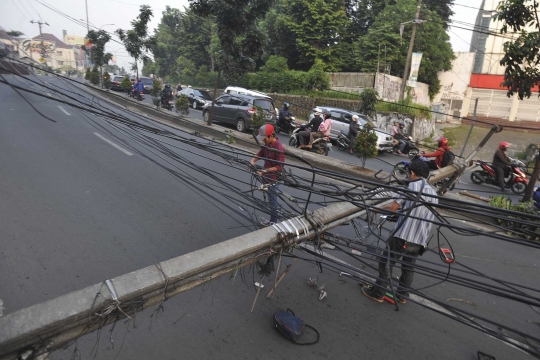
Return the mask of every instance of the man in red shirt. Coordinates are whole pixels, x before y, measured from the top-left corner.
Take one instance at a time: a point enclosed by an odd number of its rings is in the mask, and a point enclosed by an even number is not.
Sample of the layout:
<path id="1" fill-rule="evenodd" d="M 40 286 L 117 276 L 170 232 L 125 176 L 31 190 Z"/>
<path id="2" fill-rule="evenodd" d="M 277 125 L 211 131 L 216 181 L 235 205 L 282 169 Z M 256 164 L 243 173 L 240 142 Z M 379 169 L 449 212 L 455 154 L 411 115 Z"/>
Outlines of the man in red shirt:
<path id="1" fill-rule="evenodd" d="M 446 151 L 450 151 L 450 148 L 446 145 L 448 145 L 448 139 L 443 137 L 438 139 L 438 148 L 435 152 L 421 155 L 427 158 L 432 157 L 436 158 L 434 159 L 436 160 L 431 160 L 427 163 L 429 167 L 430 170 L 435 170 L 439 169 L 442 165 L 443 158 Z"/>
<path id="2" fill-rule="evenodd" d="M 263 141 L 266 147 L 260 150 L 251 161 L 252 166 L 259 160 L 262 159 L 264 160 L 263 170 L 256 172 L 262 177 L 261 181 L 265 184 L 269 184 L 268 188 L 269 204 L 271 208 L 271 212 L 270 223 L 276 223 L 279 221 L 278 212 L 279 207 L 278 196 L 279 184 L 278 179 L 278 175 L 282 172 L 285 160 L 285 150 L 279 139 L 275 135 L 275 131 L 272 125 L 266 124 L 259 129 L 258 142 Z"/>

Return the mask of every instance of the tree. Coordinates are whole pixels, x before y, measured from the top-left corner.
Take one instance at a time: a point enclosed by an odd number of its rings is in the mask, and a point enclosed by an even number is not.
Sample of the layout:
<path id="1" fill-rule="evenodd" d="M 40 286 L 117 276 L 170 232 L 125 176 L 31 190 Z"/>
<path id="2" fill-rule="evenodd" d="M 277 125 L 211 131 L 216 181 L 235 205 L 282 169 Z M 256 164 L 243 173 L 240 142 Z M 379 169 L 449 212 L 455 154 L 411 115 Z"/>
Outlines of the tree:
<path id="1" fill-rule="evenodd" d="M 378 100 L 379 94 L 375 89 L 371 88 L 367 88 L 360 94 L 361 102 L 362 100 L 359 110 L 359 112 L 367 116 L 371 120 L 375 119 L 376 115 L 376 105 Z"/>
<path id="2" fill-rule="evenodd" d="M 508 88 L 507 97 L 517 93 L 519 99 L 528 98 L 531 96 L 531 89 L 535 86 L 540 86 L 540 22 L 539 18 L 540 4 L 538 0 L 504 0 L 499 3 L 494 19 L 504 22 L 500 32 L 503 34 L 509 33 L 509 28 L 520 35 L 514 40 L 504 42 L 504 56 L 499 63 L 505 67 L 504 79 L 503 86 Z"/>
<path id="3" fill-rule="evenodd" d="M 355 145 L 353 150 L 357 157 L 361 159 L 363 169 L 365 167 L 365 163 L 368 158 L 372 158 L 376 157 L 378 153 L 377 146 L 377 140 L 378 138 L 374 130 L 374 129 L 370 123 L 366 123 L 363 127 L 360 128 L 358 134 L 356 138 Z"/>
<path id="4" fill-rule="evenodd" d="M 315 59 L 314 65 L 312 66 L 307 75 L 305 87 L 309 90 L 325 90 L 330 88 L 329 75 L 324 71 L 325 65 L 321 59 Z"/>
<path id="5" fill-rule="evenodd" d="M 177 72 L 179 75 L 180 82 L 181 81 L 186 79 L 183 77 L 195 77 L 195 76 L 197 72 L 194 62 L 184 56 L 179 56 L 176 62 L 177 64 Z"/>
<path id="6" fill-rule="evenodd" d="M 93 45 L 91 50 L 87 50 L 85 45 L 81 46 L 81 48 L 91 55 L 90 57 L 93 64 L 99 67 L 100 81 L 102 78 L 102 70 L 103 66 L 107 64 L 111 60 L 113 55 L 110 53 L 105 53 L 105 48 L 106 44 L 110 41 L 110 34 L 102 30 L 90 30 L 87 34 L 87 38 L 91 41 Z M 102 88 L 104 83 L 101 80 Z"/>
<path id="7" fill-rule="evenodd" d="M 122 29 L 117 29 L 115 32 L 123 43 L 128 53 L 133 57 L 135 61 L 134 65 L 137 79 L 139 77 L 138 66 L 138 61 L 141 60 L 145 62 L 149 59 L 145 52 L 150 51 L 155 47 L 155 38 L 148 35 L 148 23 L 153 16 L 153 12 L 149 5 L 141 5 L 139 14 L 136 19 L 131 21 L 132 29 L 126 31 Z"/>
<path id="8" fill-rule="evenodd" d="M 224 0 L 220 1 L 198 0 L 189 0 L 191 7 L 195 14 L 205 17 L 213 17 L 215 21 L 217 34 L 222 52 L 218 60 L 219 65 L 226 80 L 233 81 L 255 68 L 255 58 L 261 54 L 265 43 L 265 37 L 258 24 L 274 4 L 276 0 Z"/>
<path id="9" fill-rule="evenodd" d="M 91 71 L 90 73 L 89 80 L 92 84 L 97 85 L 100 83 L 100 73 L 98 70 L 98 68 L 96 64 Z"/>
<path id="10" fill-rule="evenodd" d="M 401 0 L 394 5 L 387 5 L 383 11 L 377 16 L 376 20 L 366 36 L 361 39 L 360 58 L 361 71 L 376 72 L 378 56 L 379 43 L 382 49 L 386 46 L 387 57 L 386 61 L 391 65 L 392 72 L 396 74 L 402 74 L 404 69 L 407 56 L 408 42 L 403 39 L 410 39 L 412 27 L 406 26 L 402 40 L 399 36 L 400 24 L 414 18 L 416 10 L 416 0 Z M 422 61 L 420 66 L 418 80 L 429 85 L 429 94 L 432 99 L 439 92 L 440 82 L 437 75 L 438 71 L 447 71 L 451 69 L 451 62 L 455 57 L 452 50 L 448 35 L 443 26 L 443 22 L 436 12 L 423 8 L 420 16 L 428 21 L 418 26 L 416 40 L 415 51 L 423 53 Z"/>
<path id="11" fill-rule="evenodd" d="M 77 70 L 70 65 L 64 65 L 60 67 L 66 76 L 69 76 L 77 74 Z"/>
<path id="12" fill-rule="evenodd" d="M 86 72 L 84 76 L 84 79 L 89 81 L 90 79 L 91 74 L 91 70 L 92 69 L 88 68 L 87 67 Z"/>
<path id="13" fill-rule="evenodd" d="M 110 75 L 107 71 L 103 73 L 102 80 L 103 86 L 107 89 L 109 89 L 111 86 L 111 77 Z"/>
<path id="14" fill-rule="evenodd" d="M 142 71 L 142 75 L 147 77 L 151 75 L 156 75 L 157 73 L 157 64 L 151 60 L 147 60 L 143 65 Z"/>
<path id="15" fill-rule="evenodd" d="M 347 33 L 347 30 L 351 23 L 346 13 L 344 0 L 283 0 L 283 6 L 285 11 L 284 20 L 285 25 L 296 35 L 296 46 L 300 55 L 299 60 L 299 64 L 303 67 L 299 70 L 307 70 L 314 64 L 316 59 L 322 60 L 326 71 L 339 71 L 341 68 L 341 58 L 349 55 L 339 51 L 340 44 L 351 40 Z"/>
<path id="16" fill-rule="evenodd" d="M 18 37 L 23 35 L 25 34 L 20 31 L 15 30 L 11 30 L 6 32 L 7 34 L 8 35 L 14 37 Z"/>
<path id="17" fill-rule="evenodd" d="M 121 83 L 121 87 L 129 94 L 130 90 L 131 92 L 132 84 L 128 75 L 125 75 Z M 154 89 L 156 85 L 155 86 L 155 81 L 154 84 Z"/>

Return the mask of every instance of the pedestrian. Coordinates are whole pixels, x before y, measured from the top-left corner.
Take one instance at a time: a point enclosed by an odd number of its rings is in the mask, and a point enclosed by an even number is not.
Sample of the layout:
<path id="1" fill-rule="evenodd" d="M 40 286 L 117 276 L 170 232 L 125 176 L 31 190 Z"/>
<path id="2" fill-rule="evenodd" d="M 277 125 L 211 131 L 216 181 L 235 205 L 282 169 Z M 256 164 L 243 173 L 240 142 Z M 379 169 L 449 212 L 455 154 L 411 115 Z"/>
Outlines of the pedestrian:
<path id="1" fill-rule="evenodd" d="M 431 153 L 423 154 L 425 158 L 433 157 L 436 159 L 426 162 L 430 170 L 436 170 L 442 167 L 442 164 L 445 152 L 452 150 L 448 146 L 448 139 L 446 138 L 442 137 L 438 139 L 438 148 L 435 152 Z"/>
<path id="2" fill-rule="evenodd" d="M 266 147 L 261 149 L 251 161 L 251 165 L 255 165 L 258 160 L 264 159 L 263 170 L 256 172 L 261 178 L 262 183 L 268 185 L 267 189 L 268 193 L 269 204 L 271 209 L 270 223 L 273 224 L 279 221 L 278 211 L 279 207 L 278 194 L 279 188 L 278 175 L 283 171 L 285 159 L 285 150 L 279 139 L 275 135 L 275 130 L 273 126 L 269 124 L 266 124 L 259 128 L 259 134 L 257 137 L 258 142 L 263 141 Z"/>
<path id="3" fill-rule="evenodd" d="M 387 248 L 379 259 L 379 274 L 374 287 L 363 286 L 362 291 L 364 295 L 378 302 L 382 302 L 387 289 L 388 282 L 392 280 L 388 276 L 387 262 L 390 253 L 389 265 L 391 270 L 397 260 L 401 259 L 401 273 L 395 299 L 401 303 L 405 303 L 412 285 L 414 272 L 414 265 L 418 256 L 423 254 L 428 244 L 430 236 L 434 214 L 424 203 L 438 204 L 437 198 L 431 196 L 437 195 L 425 179 L 429 174 L 428 165 L 423 161 L 416 159 L 410 163 L 411 181 L 408 187 L 412 192 L 407 196 L 399 196 L 390 204 L 383 209 L 395 212 L 399 209 L 394 236 L 388 240 Z M 421 198 L 415 203 L 416 194 L 422 193 Z M 410 214 L 407 212 L 412 208 Z"/>
<path id="4" fill-rule="evenodd" d="M 507 156 L 506 151 L 509 147 L 509 142 L 500 142 L 499 147 L 494 154 L 492 166 L 495 172 L 497 181 L 500 188 L 503 192 L 507 191 L 504 180 L 508 175 L 510 170 L 510 166 L 512 163 L 509 157 Z"/>
<path id="5" fill-rule="evenodd" d="M 358 134 L 360 127 L 358 123 L 359 119 L 359 116 L 355 115 L 352 116 L 352 121 L 350 122 L 349 129 L 348 138 L 350 142 L 350 146 L 349 151 L 351 155 L 353 154 L 353 150 L 356 142 L 356 138 Z"/>

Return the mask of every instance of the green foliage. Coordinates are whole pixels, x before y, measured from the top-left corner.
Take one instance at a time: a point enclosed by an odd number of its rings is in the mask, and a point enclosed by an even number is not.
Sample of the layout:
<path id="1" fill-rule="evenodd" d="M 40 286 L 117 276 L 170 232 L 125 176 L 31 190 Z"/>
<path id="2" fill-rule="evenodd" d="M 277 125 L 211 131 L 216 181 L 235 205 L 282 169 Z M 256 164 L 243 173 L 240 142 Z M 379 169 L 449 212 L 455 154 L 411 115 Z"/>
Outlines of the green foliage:
<path id="1" fill-rule="evenodd" d="M 150 5 L 141 5 L 139 14 L 136 19 L 131 21 L 132 29 L 129 30 L 117 29 L 115 33 L 123 43 L 127 51 L 135 60 L 134 66 L 136 71 L 136 77 L 139 77 L 137 62 L 142 59 L 144 64 L 149 59 L 145 52 L 152 51 L 155 47 L 155 38 L 150 36 L 148 32 L 148 24 L 153 15 Z"/>
<path id="2" fill-rule="evenodd" d="M 251 121 L 251 125 L 253 128 L 254 134 L 258 133 L 259 128 L 265 124 L 265 118 L 264 111 L 261 107 L 257 106 L 254 106 L 254 107 L 256 111 L 252 116 Z"/>
<path id="3" fill-rule="evenodd" d="M 377 112 L 392 112 L 407 115 L 413 116 L 417 118 L 423 118 L 431 120 L 432 115 L 431 110 L 429 107 L 412 103 L 411 97 L 407 97 L 407 98 L 401 101 L 395 102 L 386 102 L 380 101 L 376 104 L 376 108 Z"/>
<path id="4" fill-rule="evenodd" d="M 508 210 L 524 213 L 524 216 L 507 216 L 509 220 L 498 218 L 497 222 L 501 225 L 506 228 L 506 233 L 509 235 L 514 235 L 529 240 L 540 241 L 540 225 L 536 226 L 532 225 L 524 225 L 510 219 L 518 219 L 524 221 L 534 222 L 535 221 L 526 215 L 540 215 L 540 212 L 534 209 L 532 201 L 524 203 L 522 202 L 516 205 L 513 204 L 511 198 L 500 195 L 501 196 L 490 197 L 490 204 L 491 206 Z"/>
<path id="5" fill-rule="evenodd" d="M 89 68 L 87 68 L 85 73 L 84 78 L 86 80 L 90 80 L 91 73 L 91 69 Z"/>
<path id="6" fill-rule="evenodd" d="M 493 19 L 504 22 L 500 32 L 505 34 L 512 31 L 520 34 L 515 40 L 509 40 L 504 43 L 504 56 L 499 63 L 505 67 L 504 79 L 503 86 L 508 88 L 507 96 L 509 97 L 516 93 L 521 101 L 524 97 L 530 98 L 532 87 L 540 85 L 540 22 L 539 18 L 540 4 L 539 0 L 502 0 L 499 5 Z M 536 30 L 530 31 L 524 30 L 529 26 Z"/>
<path id="7" fill-rule="evenodd" d="M 182 81 L 184 77 L 194 77 L 197 73 L 196 66 L 195 68 L 195 63 L 184 56 L 180 56 L 176 61 L 177 66 L 177 70 L 179 77 L 180 81 Z"/>
<path id="8" fill-rule="evenodd" d="M 386 48 L 386 62 L 390 64 L 393 73 L 403 74 L 408 48 L 408 41 L 412 34 L 412 24 L 406 24 L 402 40 L 399 34 L 400 24 L 411 20 L 415 16 L 417 0 L 400 0 L 394 4 L 388 5 L 377 16 L 373 26 L 369 29 L 368 34 L 361 39 L 360 67 L 362 71 L 371 72 L 376 71 L 379 48 L 379 43 L 382 49 Z M 421 12 L 421 18 L 431 20 L 417 26 L 417 30 L 415 51 L 423 53 L 422 59 L 419 71 L 418 80 L 429 85 L 429 94 L 432 99 L 439 91 L 441 86 L 437 75 L 438 71 L 447 71 L 451 69 L 451 61 L 455 58 L 449 41 L 449 37 L 444 28 L 444 23 L 436 12 L 423 8 Z"/>
<path id="9" fill-rule="evenodd" d="M 225 79 L 230 82 L 238 79 L 255 68 L 255 60 L 263 51 L 265 40 L 264 34 L 258 24 L 274 4 L 276 0 L 246 0 L 224 1 L 189 0 L 191 9 L 200 16 L 214 19 L 220 47 L 222 51 L 217 61 Z"/>
<path id="10" fill-rule="evenodd" d="M 376 109 L 376 105 L 378 101 L 379 94 L 374 88 L 368 88 L 363 90 L 363 92 L 359 95 L 362 101 L 359 110 L 359 112 L 367 116 L 368 118 L 373 119 L 376 117 L 377 110 Z"/>
<path id="11" fill-rule="evenodd" d="M 316 90 L 325 90 L 330 88 L 330 83 L 328 74 L 324 72 L 325 65 L 321 59 L 316 58 L 313 65 L 307 74 L 305 87 L 309 90 L 313 89 Z"/>
<path id="12" fill-rule="evenodd" d="M 129 92 L 131 90 L 132 86 L 132 84 L 128 75 L 127 75 L 122 79 L 121 86 L 126 92 Z"/>
<path id="13" fill-rule="evenodd" d="M 182 114 L 184 115 L 188 115 L 189 113 L 189 101 L 188 97 L 184 94 L 183 94 L 176 100 L 175 105 L 176 109 Z"/>
<path id="14" fill-rule="evenodd" d="M 14 30 L 10 30 L 12 31 L 6 31 L 7 35 L 15 37 L 18 37 L 23 35 L 25 34 L 20 31 Z"/>
<path id="15" fill-rule="evenodd" d="M 158 79 L 154 79 L 153 87 L 151 91 L 151 96 L 154 97 L 160 97 L 161 93 L 163 89 L 163 83 L 162 81 Z"/>
<path id="16" fill-rule="evenodd" d="M 368 122 L 365 126 L 361 127 L 357 136 L 355 144 L 353 151 L 362 162 L 362 167 L 365 167 L 365 163 L 368 158 L 372 158 L 376 157 L 378 153 L 377 146 L 376 147 L 378 138 L 373 128 Z"/>
<path id="17" fill-rule="evenodd" d="M 107 71 L 103 73 L 103 84 L 106 89 L 109 89 L 111 86 L 111 77 Z"/>
<path id="18" fill-rule="evenodd" d="M 100 83 L 100 77 L 99 73 L 98 68 L 97 66 L 94 66 L 90 73 L 89 80 L 92 84 L 97 85 Z"/>

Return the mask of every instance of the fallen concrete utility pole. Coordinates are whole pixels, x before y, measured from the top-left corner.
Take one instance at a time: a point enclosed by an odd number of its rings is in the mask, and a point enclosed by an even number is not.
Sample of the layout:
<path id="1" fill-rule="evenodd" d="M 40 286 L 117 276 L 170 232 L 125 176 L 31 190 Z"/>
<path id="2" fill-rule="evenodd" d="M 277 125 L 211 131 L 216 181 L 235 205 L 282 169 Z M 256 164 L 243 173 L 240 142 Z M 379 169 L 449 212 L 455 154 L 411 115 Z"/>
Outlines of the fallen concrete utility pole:
<path id="1" fill-rule="evenodd" d="M 34 356 L 44 356 L 68 342 L 116 321 L 132 316 L 137 312 L 158 304 L 173 296 L 203 284 L 211 280 L 274 254 L 282 247 L 305 241 L 316 234 L 311 223 L 316 224 L 319 233 L 333 228 L 366 214 L 366 210 L 347 202 L 342 202 L 318 209 L 304 217 L 297 217 L 221 243 L 147 267 L 59 297 L 0 317 L 0 359 L 17 359 L 22 353 Z M 380 200 L 366 201 L 366 206 L 376 205 Z M 389 200 L 378 204 L 383 206 L 393 200 Z"/>

